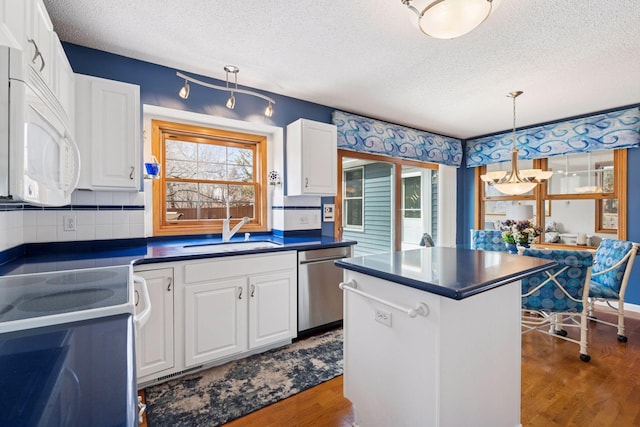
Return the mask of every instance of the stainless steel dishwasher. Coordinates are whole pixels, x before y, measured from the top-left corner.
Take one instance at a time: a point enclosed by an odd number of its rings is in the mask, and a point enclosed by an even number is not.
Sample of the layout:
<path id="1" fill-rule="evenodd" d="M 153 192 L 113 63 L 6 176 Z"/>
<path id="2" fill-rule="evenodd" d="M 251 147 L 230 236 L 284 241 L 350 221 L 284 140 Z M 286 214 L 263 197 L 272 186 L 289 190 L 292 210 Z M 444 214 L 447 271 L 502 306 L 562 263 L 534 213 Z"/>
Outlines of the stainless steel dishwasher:
<path id="1" fill-rule="evenodd" d="M 307 331 L 341 321 L 343 317 L 343 297 L 338 285 L 343 280 L 343 270 L 334 265 L 334 260 L 352 257 L 352 246 L 298 251 L 298 332 Z"/>

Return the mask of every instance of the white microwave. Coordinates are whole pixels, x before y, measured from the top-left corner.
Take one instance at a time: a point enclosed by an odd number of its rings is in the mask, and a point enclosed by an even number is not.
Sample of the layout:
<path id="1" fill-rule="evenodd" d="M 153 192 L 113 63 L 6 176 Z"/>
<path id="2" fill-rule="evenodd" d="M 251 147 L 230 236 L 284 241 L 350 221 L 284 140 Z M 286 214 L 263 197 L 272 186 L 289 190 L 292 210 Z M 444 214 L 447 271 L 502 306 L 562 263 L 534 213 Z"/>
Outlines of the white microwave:
<path id="1" fill-rule="evenodd" d="M 41 206 L 62 206 L 70 203 L 71 195 L 77 184 L 80 171 L 80 159 L 78 147 L 74 141 L 68 124 L 64 120 L 65 115 L 57 99 L 38 75 L 29 67 L 10 67 L 10 62 L 20 60 L 23 53 L 6 48 L 0 48 L 0 106 L 3 112 L 0 122 L 0 201 L 16 201 Z"/>

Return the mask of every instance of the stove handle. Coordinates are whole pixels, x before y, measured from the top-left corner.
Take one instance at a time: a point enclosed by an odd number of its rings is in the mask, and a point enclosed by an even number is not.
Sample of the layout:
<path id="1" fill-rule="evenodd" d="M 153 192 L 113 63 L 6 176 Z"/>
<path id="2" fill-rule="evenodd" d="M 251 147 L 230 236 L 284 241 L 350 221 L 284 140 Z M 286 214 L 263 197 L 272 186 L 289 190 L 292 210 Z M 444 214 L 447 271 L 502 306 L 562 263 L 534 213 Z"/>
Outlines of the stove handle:
<path id="1" fill-rule="evenodd" d="M 134 274 L 134 284 L 139 284 L 140 289 L 142 294 L 142 298 L 144 309 L 139 313 L 135 313 L 134 320 L 138 329 L 142 328 L 143 326 L 148 320 L 151 314 L 151 302 L 146 281 L 143 277 Z"/>

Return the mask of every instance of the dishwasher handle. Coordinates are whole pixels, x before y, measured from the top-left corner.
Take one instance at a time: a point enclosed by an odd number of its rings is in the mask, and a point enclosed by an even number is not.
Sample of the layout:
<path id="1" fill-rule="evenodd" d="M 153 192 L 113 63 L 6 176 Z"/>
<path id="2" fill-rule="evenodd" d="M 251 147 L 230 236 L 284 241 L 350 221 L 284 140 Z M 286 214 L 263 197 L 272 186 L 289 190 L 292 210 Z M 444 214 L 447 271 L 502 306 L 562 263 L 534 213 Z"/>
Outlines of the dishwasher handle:
<path id="1" fill-rule="evenodd" d="M 338 256 L 333 256 L 325 257 L 299 261 L 299 265 L 310 264 L 319 263 L 337 260 L 344 259 L 350 257 L 347 255 L 336 255 Z"/>

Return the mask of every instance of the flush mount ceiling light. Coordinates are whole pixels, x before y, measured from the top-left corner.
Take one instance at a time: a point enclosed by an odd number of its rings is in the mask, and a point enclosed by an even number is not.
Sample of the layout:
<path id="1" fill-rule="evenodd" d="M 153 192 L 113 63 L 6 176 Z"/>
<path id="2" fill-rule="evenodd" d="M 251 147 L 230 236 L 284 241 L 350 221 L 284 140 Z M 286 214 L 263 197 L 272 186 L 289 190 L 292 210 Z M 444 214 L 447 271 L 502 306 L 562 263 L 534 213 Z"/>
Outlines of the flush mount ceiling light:
<path id="1" fill-rule="evenodd" d="M 226 85 L 222 86 L 211 84 L 194 78 L 180 72 L 176 72 L 176 75 L 181 78 L 185 79 L 185 83 L 179 91 L 179 96 L 184 99 L 187 99 L 190 93 L 189 82 L 213 89 L 230 92 L 230 95 L 226 103 L 226 107 L 230 109 L 234 109 L 236 104 L 235 94 L 244 94 L 254 96 L 263 99 L 268 102 L 268 106 L 264 109 L 264 115 L 267 117 L 272 117 L 273 113 L 273 106 L 276 101 L 269 97 L 257 92 L 245 89 L 238 89 L 237 76 L 239 72 L 239 67 L 231 65 L 226 65 L 224 68 L 226 75 Z M 233 85 L 230 86 L 229 81 L 229 73 L 234 74 L 234 80 Z"/>
<path id="2" fill-rule="evenodd" d="M 471 31 L 485 21 L 492 11 L 492 4 L 493 0 L 443 0 L 429 1 L 426 7 L 420 11 L 411 4 L 412 0 L 400 0 L 404 4 L 418 16 L 418 22 L 420 30 L 425 34 L 432 37 L 442 39 L 450 39 L 459 37 Z"/>
<path id="3" fill-rule="evenodd" d="M 534 189 L 538 183 L 544 182 L 552 176 L 553 172 L 539 169 L 518 170 L 518 156 L 516 132 L 516 98 L 524 93 L 521 91 L 513 91 L 506 96 L 513 98 L 513 132 L 512 136 L 513 142 L 513 147 L 511 153 L 511 162 L 512 170 L 508 173 L 505 171 L 493 171 L 481 176 L 482 181 L 496 188 L 499 192 L 509 195 L 518 195 L 526 193 Z"/>

